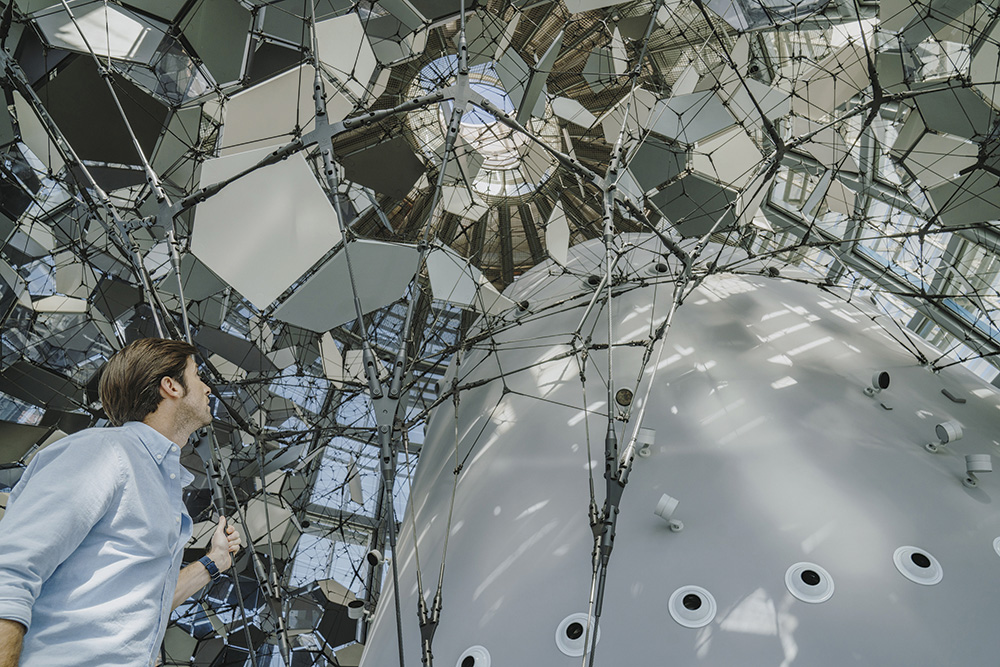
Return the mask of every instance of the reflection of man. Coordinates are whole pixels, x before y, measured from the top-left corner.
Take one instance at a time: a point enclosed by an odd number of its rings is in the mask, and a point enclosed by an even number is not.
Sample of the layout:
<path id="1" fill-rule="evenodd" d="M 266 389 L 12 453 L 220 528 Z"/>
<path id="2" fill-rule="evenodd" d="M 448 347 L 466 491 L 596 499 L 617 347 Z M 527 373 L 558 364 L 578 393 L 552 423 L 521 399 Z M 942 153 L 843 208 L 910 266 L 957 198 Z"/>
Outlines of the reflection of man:
<path id="1" fill-rule="evenodd" d="M 183 342 L 145 338 L 130 344 L 109 361 L 100 381 L 100 397 L 113 428 L 85 430 L 54 443 L 37 454 L 9 498 L 7 511 L 0 523 L 0 667 L 15 667 L 20 659 L 26 667 L 81 665 L 146 666 L 154 663 L 172 609 L 232 565 L 231 555 L 241 546 L 239 534 L 220 518 L 206 557 L 178 571 L 184 546 L 192 533 L 192 522 L 182 502 L 182 489 L 193 477 L 180 464 L 180 450 L 194 431 L 210 423 L 209 388 L 200 380 L 193 357 L 196 348 Z"/>

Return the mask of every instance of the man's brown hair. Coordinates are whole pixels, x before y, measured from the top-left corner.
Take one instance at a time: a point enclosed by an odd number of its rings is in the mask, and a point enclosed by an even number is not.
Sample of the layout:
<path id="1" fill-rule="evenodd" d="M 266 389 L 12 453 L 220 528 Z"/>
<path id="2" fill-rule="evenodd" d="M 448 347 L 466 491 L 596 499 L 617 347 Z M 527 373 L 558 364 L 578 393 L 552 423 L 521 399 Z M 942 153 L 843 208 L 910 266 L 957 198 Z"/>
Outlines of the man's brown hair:
<path id="1" fill-rule="evenodd" d="M 106 365 L 99 382 L 99 395 L 106 414 L 113 425 L 118 426 L 128 421 L 143 421 L 146 416 L 156 410 L 162 398 L 159 388 L 162 377 L 170 377 L 178 381 L 187 390 L 183 377 L 188 357 L 197 354 L 196 348 L 186 342 L 156 338 L 146 338 L 134 341 L 115 354 Z"/>

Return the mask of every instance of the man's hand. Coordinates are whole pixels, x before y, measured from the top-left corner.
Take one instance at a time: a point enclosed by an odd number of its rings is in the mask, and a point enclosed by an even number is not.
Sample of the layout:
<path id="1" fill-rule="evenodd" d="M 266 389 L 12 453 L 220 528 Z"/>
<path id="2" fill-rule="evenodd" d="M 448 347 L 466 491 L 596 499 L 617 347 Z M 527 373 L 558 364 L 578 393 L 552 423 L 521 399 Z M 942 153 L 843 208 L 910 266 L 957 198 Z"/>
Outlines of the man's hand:
<path id="1" fill-rule="evenodd" d="M 233 559 L 231 555 L 236 553 L 242 544 L 239 532 L 233 526 L 227 526 L 226 517 L 221 516 L 211 540 L 207 555 L 216 565 L 221 573 L 233 566 Z"/>
<path id="2" fill-rule="evenodd" d="M 19 662 L 22 646 L 22 640 L 25 633 L 25 627 L 20 623 L 15 621 L 4 619 L 0 619 L 0 667 L 17 667 Z"/>
<path id="3" fill-rule="evenodd" d="M 206 555 L 213 561 L 220 572 L 228 570 L 233 564 L 233 559 L 231 555 L 237 552 L 242 544 L 239 532 L 231 526 L 227 526 L 225 517 L 221 517 L 214 533 Z M 181 569 L 179 573 L 177 585 L 174 593 L 172 610 L 210 582 L 210 575 L 202 563 L 196 562 Z M 7 667 L 1 661 L 0 667 Z"/>

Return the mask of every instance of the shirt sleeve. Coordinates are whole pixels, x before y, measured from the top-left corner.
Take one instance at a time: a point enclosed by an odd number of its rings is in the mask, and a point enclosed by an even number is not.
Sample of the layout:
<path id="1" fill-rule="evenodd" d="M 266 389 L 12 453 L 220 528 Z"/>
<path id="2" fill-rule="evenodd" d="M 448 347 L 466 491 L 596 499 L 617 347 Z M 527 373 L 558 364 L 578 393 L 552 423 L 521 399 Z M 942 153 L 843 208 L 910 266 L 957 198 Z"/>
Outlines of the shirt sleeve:
<path id="1" fill-rule="evenodd" d="M 59 565 L 77 548 L 92 528 L 107 511 L 123 483 L 123 465 L 117 447 L 97 431 L 69 438 L 69 442 L 57 442 L 37 454 L 10 496 L 6 512 L 0 520 L 0 618 L 16 621 L 30 628 L 31 609 L 45 582 Z"/>

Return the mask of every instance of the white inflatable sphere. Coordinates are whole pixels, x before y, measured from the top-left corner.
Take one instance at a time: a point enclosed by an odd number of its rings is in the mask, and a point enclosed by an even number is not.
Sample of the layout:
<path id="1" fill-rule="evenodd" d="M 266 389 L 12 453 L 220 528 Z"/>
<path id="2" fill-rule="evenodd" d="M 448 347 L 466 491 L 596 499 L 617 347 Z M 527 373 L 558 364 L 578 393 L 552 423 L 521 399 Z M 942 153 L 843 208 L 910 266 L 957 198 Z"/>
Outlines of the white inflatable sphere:
<path id="1" fill-rule="evenodd" d="M 643 345 L 670 309 L 675 259 L 664 274 L 657 239 L 634 235 L 621 241 L 612 302 L 614 387 L 634 391 L 630 423 L 615 422 L 621 448 L 625 448 L 652 380 L 641 426 L 655 430 L 655 439 L 634 465 L 622 498 L 595 653 L 595 665 L 717 666 L 996 665 L 1000 651 L 1000 541 L 1000 476 L 982 473 L 975 489 L 964 486 L 966 455 L 998 453 L 1000 393 L 957 365 L 934 373 L 908 347 L 934 359 L 935 351 L 909 340 L 861 294 L 850 302 L 786 276 L 769 277 L 763 264 L 746 263 L 738 273 L 711 274 L 682 303 L 665 338 L 642 369 Z M 436 590 L 446 534 L 450 533 L 442 592 L 443 609 L 433 643 L 434 662 L 450 667 L 580 665 L 584 645 L 570 616 L 586 627 L 591 593 L 594 537 L 588 518 L 590 471 L 600 507 L 604 498 L 604 440 L 607 427 L 607 310 L 600 302 L 581 329 L 591 348 L 582 371 L 573 336 L 593 292 L 585 276 L 601 273 L 603 246 L 592 241 L 573 248 L 567 271 L 547 263 L 522 276 L 504 295 L 530 306 L 475 344 L 452 370 L 462 388 L 457 417 L 450 397 L 437 408 L 429 424 L 398 542 L 405 664 L 420 664 L 416 567 L 418 557 L 428 606 Z M 361 666 L 390 667 L 399 664 L 392 584 L 387 576 Z M 924 445 L 938 442 L 936 424 L 958 422 L 964 436 L 931 454 Z M 670 516 L 684 526 L 679 532 L 655 513 L 664 493 L 678 501 Z M 887 388 L 866 394 L 873 376 L 884 371 L 891 377 Z M 715 248 L 722 266 L 735 251 Z"/>

